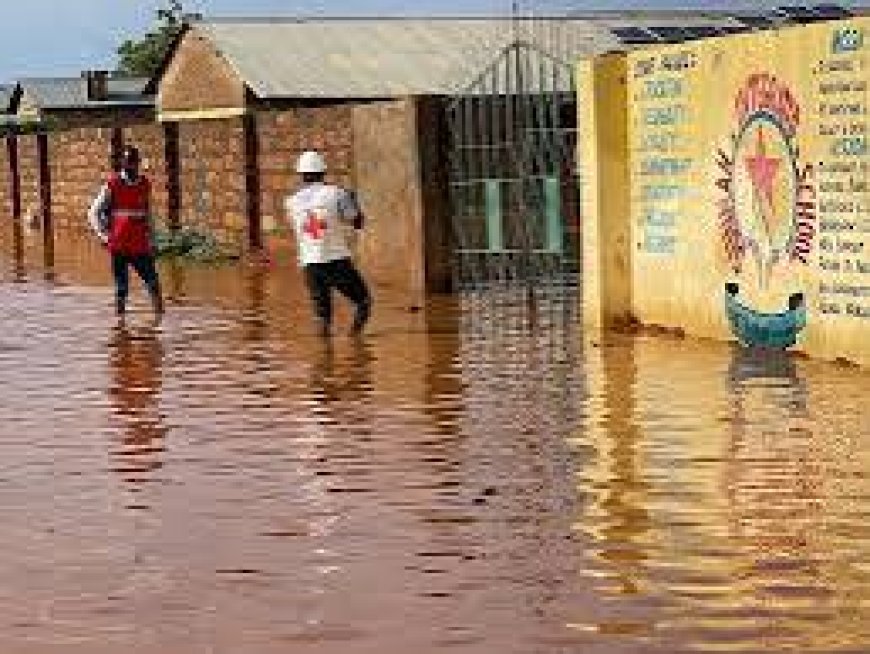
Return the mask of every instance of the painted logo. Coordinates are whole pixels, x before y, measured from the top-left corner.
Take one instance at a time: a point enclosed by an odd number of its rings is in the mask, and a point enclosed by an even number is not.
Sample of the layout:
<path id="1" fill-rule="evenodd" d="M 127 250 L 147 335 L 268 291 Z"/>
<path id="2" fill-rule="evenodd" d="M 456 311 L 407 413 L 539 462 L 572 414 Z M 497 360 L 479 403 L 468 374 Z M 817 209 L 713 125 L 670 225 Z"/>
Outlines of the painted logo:
<path id="1" fill-rule="evenodd" d="M 864 41 L 864 31 L 856 27 L 845 27 L 834 31 L 831 50 L 833 54 L 844 54 L 858 51 L 863 47 Z"/>
<path id="2" fill-rule="evenodd" d="M 800 107 L 790 88 L 773 75 L 757 74 L 750 77 L 735 99 L 734 112 L 736 128 L 727 147 L 719 149 L 716 159 L 720 175 L 716 185 L 723 192 L 718 202 L 718 222 L 729 267 L 735 276 L 741 275 L 747 265 L 755 265 L 755 276 L 760 290 L 768 291 L 779 268 L 786 270 L 793 264 L 808 264 L 816 234 L 816 197 L 812 165 L 802 164 L 797 139 L 797 131 L 801 121 Z M 740 285 L 732 280 L 726 286 L 726 307 L 731 326 L 738 339 L 746 345 L 784 348 L 793 345 L 806 323 L 806 308 L 803 293 L 794 293 L 788 299 L 787 308 L 780 313 L 759 312 L 738 300 Z"/>

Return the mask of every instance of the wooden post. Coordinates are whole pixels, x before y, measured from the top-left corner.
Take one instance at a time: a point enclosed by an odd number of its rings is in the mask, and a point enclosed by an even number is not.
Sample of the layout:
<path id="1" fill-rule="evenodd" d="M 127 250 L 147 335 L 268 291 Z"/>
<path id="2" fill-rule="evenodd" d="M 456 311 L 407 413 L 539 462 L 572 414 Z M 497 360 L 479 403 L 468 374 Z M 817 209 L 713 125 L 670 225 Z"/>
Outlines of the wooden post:
<path id="1" fill-rule="evenodd" d="M 118 172 L 120 169 L 120 160 L 124 144 L 123 129 L 116 127 L 117 128 L 112 128 L 111 135 L 110 167 L 112 171 Z"/>
<path id="2" fill-rule="evenodd" d="M 14 135 L 9 135 L 6 140 L 7 149 L 10 172 L 10 191 L 12 206 L 12 218 L 17 221 L 21 219 L 21 190 L 19 160 L 18 137 Z"/>
<path id="3" fill-rule="evenodd" d="M 262 248 L 262 226 L 260 200 L 259 148 L 255 113 L 247 113 L 243 118 L 244 145 L 245 155 L 245 184 L 248 239 L 249 246 L 253 251 Z"/>
<path id="4" fill-rule="evenodd" d="M 49 161 L 49 143 L 48 134 L 40 132 L 37 136 L 38 169 L 39 179 L 39 193 L 41 209 L 45 266 L 47 276 L 51 276 L 54 263 L 54 246 L 52 212 L 51 177 Z"/>
<path id="5" fill-rule="evenodd" d="M 179 147 L 179 127 L 177 122 L 168 122 L 163 124 L 165 170 L 167 183 L 167 222 L 169 229 L 175 231 L 181 227 L 181 165 Z"/>

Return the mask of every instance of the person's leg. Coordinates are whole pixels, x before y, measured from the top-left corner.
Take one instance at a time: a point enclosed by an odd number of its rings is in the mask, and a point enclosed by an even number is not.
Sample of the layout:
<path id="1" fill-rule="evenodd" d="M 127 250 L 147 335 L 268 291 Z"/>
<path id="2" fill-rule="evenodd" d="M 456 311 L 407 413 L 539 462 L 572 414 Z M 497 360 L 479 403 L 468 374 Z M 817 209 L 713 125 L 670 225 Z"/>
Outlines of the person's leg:
<path id="1" fill-rule="evenodd" d="M 332 318 L 332 303 L 328 264 L 309 264 L 304 269 L 306 282 L 313 306 L 315 316 L 318 322 L 318 333 L 322 336 L 329 336 Z"/>
<path id="2" fill-rule="evenodd" d="M 129 293 L 129 274 L 128 265 L 129 261 L 127 257 L 117 253 L 111 255 L 112 265 L 112 270 L 115 283 L 116 313 L 119 317 L 123 317 L 126 312 L 126 304 Z"/>
<path id="3" fill-rule="evenodd" d="M 151 255 L 143 255 L 132 258 L 131 262 L 138 275 L 148 290 L 151 300 L 153 310 L 156 316 L 162 316 L 164 309 L 163 300 L 158 271 L 157 270 L 155 257 Z"/>
<path id="4" fill-rule="evenodd" d="M 359 334 L 369 319 L 371 312 L 372 298 L 369 290 L 363 278 L 350 259 L 345 259 L 335 262 L 335 287 L 355 305 L 355 313 L 351 333 Z"/>

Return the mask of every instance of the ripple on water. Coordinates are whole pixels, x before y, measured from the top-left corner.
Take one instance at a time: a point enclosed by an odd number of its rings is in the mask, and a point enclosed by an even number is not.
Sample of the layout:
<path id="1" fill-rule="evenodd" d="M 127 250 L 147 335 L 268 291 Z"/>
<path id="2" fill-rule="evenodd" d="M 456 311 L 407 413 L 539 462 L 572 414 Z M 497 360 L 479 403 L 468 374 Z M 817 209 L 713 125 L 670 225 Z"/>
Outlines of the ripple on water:
<path id="1" fill-rule="evenodd" d="M 340 337 L 329 348 L 313 337 L 294 271 L 244 272 L 234 268 L 167 270 L 170 312 L 160 328 L 151 327 L 140 296 L 127 328 L 112 325 L 107 278 L 101 260 L 59 255 L 52 285 L 29 254 L 24 284 L 19 270 L 2 278 L 0 365 L 5 374 L 0 416 L 0 578 L 0 652 L 22 652 L 341 652 L 508 654 L 734 652 L 857 652 L 870 650 L 870 460 L 870 379 L 865 372 L 785 357 L 760 358 L 726 346 L 652 338 L 621 339 L 604 348 L 585 347 L 576 321 L 553 298 L 542 295 L 534 316 L 509 297 L 435 300 L 425 313 L 405 313 L 401 299 L 382 293 L 372 335 L 359 342 Z"/>

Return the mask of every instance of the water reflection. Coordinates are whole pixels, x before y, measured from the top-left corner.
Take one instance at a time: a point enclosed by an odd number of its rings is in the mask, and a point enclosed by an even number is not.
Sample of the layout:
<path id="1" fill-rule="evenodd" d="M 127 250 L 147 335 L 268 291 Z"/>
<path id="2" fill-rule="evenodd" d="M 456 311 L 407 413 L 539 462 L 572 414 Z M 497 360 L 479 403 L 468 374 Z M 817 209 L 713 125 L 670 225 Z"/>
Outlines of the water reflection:
<path id="1" fill-rule="evenodd" d="M 353 412 L 361 403 L 365 403 L 371 396 L 373 390 L 372 367 L 375 359 L 373 346 L 363 338 L 352 338 L 337 352 L 337 348 L 342 347 L 330 340 L 325 340 L 316 344 L 313 349 L 315 355 L 310 367 L 310 379 L 311 397 L 315 399 L 317 407 L 325 413 L 336 414 L 337 421 L 341 418 L 341 414 L 349 409 Z M 361 426 L 357 420 L 357 427 Z"/>
<path id="2" fill-rule="evenodd" d="M 12 241 L 13 281 L 19 283 L 26 281 L 25 257 L 24 244 L 24 230 L 20 220 L 14 219 L 10 221 L 12 226 Z"/>
<path id="3" fill-rule="evenodd" d="M 609 459 L 609 473 L 598 489 L 598 506 L 606 515 L 599 534 L 600 556 L 609 563 L 617 577 L 621 593 L 637 594 L 642 579 L 645 575 L 644 564 L 646 558 L 644 538 L 651 526 L 647 506 L 646 492 L 648 488 L 642 461 L 643 455 L 639 449 L 643 440 L 643 434 L 637 421 L 636 393 L 637 375 L 634 343 L 626 342 L 620 347 L 606 347 L 602 352 L 603 392 L 606 409 L 600 423 L 607 435 L 607 448 L 599 454 Z"/>
<path id="4" fill-rule="evenodd" d="M 809 392 L 798 363 L 790 354 L 733 349 L 729 378 L 734 405 L 731 423 L 731 439 L 723 469 L 729 512 L 729 532 L 741 560 L 740 575 L 745 591 L 744 603 L 757 611 L 756 623 L 769 647 L 793 646 L 807 652 L 836 647 L 837 636 L 830 630 L 840 628 L 849 633 L 853 618 L 841 616 L 832 604 L 833 587 L 845 585 L 837 577 L 849 573 L 841 560 L 831 559 L 831 552 L 837 549 L 831 521 L 839 510 L 829 488 L 832 473 L 841 462 L 831 458 L 829 435 L 813 424 L 808 402 Z M 824 630 L 817 629 L 820 621 L 826 625 Z"/>
<path id="5" fill-rule="evenodd" d="M 114 418 L 119 422 L 118 439 L 112 450 L 113 471 L 121 477 L 132 493 L 139 493 L 152 477 L 153 473 L 161 468 L 168 429 L 163 420 L 160 407 L 163 352 L 159 330 L 153 327 L 131 327 L 121 324 L 114 329 L 108 345 L 110 380 L 108 394 Z M 134 503 L 130 508 L 141 508 Z"/>

